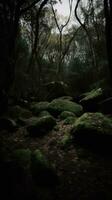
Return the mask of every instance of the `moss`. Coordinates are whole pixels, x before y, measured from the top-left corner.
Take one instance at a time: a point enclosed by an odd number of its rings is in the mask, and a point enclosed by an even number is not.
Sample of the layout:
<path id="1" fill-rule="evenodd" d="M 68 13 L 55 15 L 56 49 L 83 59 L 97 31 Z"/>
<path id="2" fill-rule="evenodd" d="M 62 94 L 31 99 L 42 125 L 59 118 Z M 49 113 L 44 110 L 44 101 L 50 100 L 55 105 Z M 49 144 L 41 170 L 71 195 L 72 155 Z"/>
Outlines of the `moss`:
<path id="1" fill-rule="evenodd" d="M 69 101 L 69 100 L 56 99 L 54 100 L 50 103 L 48 107 L 48 111 L 52 114 L 56 116 L 57 114 L 58 116 L 61 112 L 65 111 L 68 111 L 73 113 L 77 115 L 78 116 L 80 116 L 83 111 L 83 110 L 82 106 L 74 102 Z"/>
<path id="2" fill-rule="evenodd" d="M 51 116 L 49 112 L 47 111 L 41 111 L 38 116 L 38 117 Z"/>
<path id="3" fill-rule="evenodd" d="M 102 89 L 100 88 L 96 89 L 94 89 L 91 91 L 83 94 L 85 97 L 80 101 L 83 102 L 81 101 L 86 101 L 92 99 L 93 99 L 102 95 Z"/>
<path id="4" fill-rule="evenodd" d="M 76 130 L 86 129 L 87 130 L 93 130 L 98 132 L 99 133 L 105 134 L 107 133 L 112 135 L 112 123 L 110 119 L 105 116 L 101 113 L 96 112 L 98 113 L 86 113 L 81 116 L 81 117 L 76 120 L 75 125 L 74 125 Z"/>
<path id="5" fill-rule="evenodd" d="M 71 135 L 67 133 L 63 136 L 63 138 L 59 141 L 59 145 L 63 148 L 66 148 L 70 145 L 72 140 L 71 139 Z"/>
<path id="6" fill-rule="evenodd" d="M 41 169 L 42 170 L 44 168 L 48 168 L 49 167 L 49 163 L 43 154 L 38 148 L 37 150 L 35 150 L 32 154 L 32 165 L 33 169 L 40 170 Z"/>
<path id="7" fill-rule="evenodd" d="M 13 158 L 16 163 L 25 168 L 25 167 L 29 167 L 31 160 L 31 153 L 30 149 L 17 149 L 19 150 L 15 150 L 15 152 L 13 154 Z"/>
<path id="8" fill-rule="evenodd" d="M 37 115 L 38 113 L 39 115 L 39 112 L 47 110 L 49 103 L 45 101 L 42 102 L 34 103 L 31 105 L 31 109 L 33 113 Z"/>
<path id="9" fill-rule="evenodd" d="M 63 111 L 60 115 L 60 119 L 65 119 L 69 117 L 75 117 L 77 116 L 73 113 L 68 111 Z"/>
<path id="10" fill-rule="evenodd" d="M 64 124 L 67 125 L 67 124 L 71 124 L 71 125 L 75 123 L 73 122 L 75 122 L 77 118 L 75 117 L 69 116 L 71 117 L 67 117 L 64 121 Z"/>
<path id="11" fill-rule="evenodd" d="M 35 150 L 32 154 L 31 171 L 33 179 L 37 185 L 45 186 L 49 187 L 49 184 L 51 187 L 56 184 L 58 179 L 57 180 L 57 176 L 55 170 L 46 158 L 44 154 L 39 150 L 37 150 L 39 149 Z"/>
<path id="12" fill-rule="evenodd" d="M 45 116 L 38 118 L 34 118 L 34 120 L 32 119 L 27 127 L 27 131 L 29 132 L 31 136 L 41 136 L 50 130 L 56 125 L 56 121 L 52 116 L 48 115 L 49 116 Z"/>

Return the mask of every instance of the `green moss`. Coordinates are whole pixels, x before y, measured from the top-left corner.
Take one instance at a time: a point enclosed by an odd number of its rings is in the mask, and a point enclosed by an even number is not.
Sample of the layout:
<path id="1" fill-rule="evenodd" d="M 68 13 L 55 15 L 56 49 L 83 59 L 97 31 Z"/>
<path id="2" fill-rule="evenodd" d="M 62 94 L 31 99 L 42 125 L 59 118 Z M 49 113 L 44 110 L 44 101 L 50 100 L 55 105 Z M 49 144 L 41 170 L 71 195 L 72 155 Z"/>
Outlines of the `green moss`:
<path id="1" fill-rule="evenodd" d="M 64 121 L 64 124 L 67 125 L 67 124 L 71 124 L 71 125 L 75 123 L 73 122 L 75 122 L 77 118 L 75 117 L 69 116 L 71 117 L 67 117 Z"/>
<path id="2" fill-rule="evenodd" d="M 56 184 L 57 180 L 57 176 L 55 170 L 50 163 L 46 158 L 44 154 L 38 149 L 36 150 L 32 153 L 31 166 L 31 171 L 33 179 L 37 185 L 46 186 L 48 187 L 49 185 L 52 186 L 55 184 Z"/>
<path id="3" fill-rule="evenodd" d="M 90 99 L 93 99 L 102 95 L 102 89 L 100 88 L 96 89 L 94 89 L 91 91 L 83 94 L 85 97 L 80 101 L 83 102 L 81 101 L 86 101 Z"/>
<path id="4" fill-rule="evenodd" d="M 32 119 L 27 127 L 27 129 L 30 134 L 30 135 L 35 136 L 40 136 L 45 133 L 52 129 L 56 124 L 56 121 L 52 116 L 48 115 L 49 116 L 45 116 L 38 118 L 34 118 L 34 120 Z"/>
<path id="5" fill-rule="evenodd" d="M 49 167 L 49 163 L 43 154 L 38 148 L 37 150 L 35 150 L 32 154 L 32 165 L 33 169 L 40 170 L 41 169 L 42 170 L 44 168 L 48 168 Z"/>
<path id="6" fill-rule="evenodd" d="M 47 111 L 41 111 L 38 116 L 38 117 L 51 116 L 49 112 Z"/>
<path id="7" fill-rule="evenodd" d="M 68 111 L 63 111 L 60 115 L 60 119 L 65 119 L 69 117 L 75 117 L 77 116 L 73 113 Z"/>
<path id="8" fill-rule="evenodd" d="M 64 148 L 68 147 L 71 143 L 71 135 L 67 133 L 63 136 L 63 138 L 59 141 L 59 145 Z"/>
<path id="9" fill-rule="evenodd" d="M 23 167 L 28 167 L 30 165 L 31 159 L 31 151 L 28 149 L 17 149 L 19 150 L 15 150 L 15 152 L 13 154 L 13 158 L 16 163 Z"/>
<path id="10" fill-rule="evenodd" d="M 45 101 L 42 102 L 34 103 L 31 105 L 31 109 L 34 114 L 38 114 L 39 112 L 47 110 L 48 108 L 49 103 Z"/>
<path id="11" fill-rule="evenodd" d="M 65 111 L 68 111 L 73 113 L 77 115 L 78 116 L 80 116 L 83 111 L 83 110 L 82 106 L 74 102 L 69 101 L 69 100 L 56 99 L 54 100 L 50 103 L 48 107 L 48 111 L 52 114 L 56 116 L 57 114 L 58 116 L 61 112 Z"/>
<path id="12" fill-rule="evenodd" d="M 96 133 L 107 134 L 112 135 L 112 123 L 110 119 L 105 116 L 101 113 L 97 113 L 99 112 L 95 113 L 87 113 L 83 114 L 80 118 L 77 119 L 74 125 L 74 132 L 77 131 L 81 132 L 79 131 L 81 130 L 90 130 L 98 132 Z"/>

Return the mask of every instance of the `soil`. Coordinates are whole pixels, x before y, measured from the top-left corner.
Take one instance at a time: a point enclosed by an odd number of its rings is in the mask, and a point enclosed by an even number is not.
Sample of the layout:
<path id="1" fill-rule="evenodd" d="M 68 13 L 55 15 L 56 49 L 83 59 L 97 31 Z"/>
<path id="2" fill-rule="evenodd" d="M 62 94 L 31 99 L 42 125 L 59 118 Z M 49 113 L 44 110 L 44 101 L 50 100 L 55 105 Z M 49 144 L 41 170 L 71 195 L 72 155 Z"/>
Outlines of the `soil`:
<path id="1" fill-rule="evenodd" d="M 111 154 L 102 154 L 83 147 L 78 145 L 73 141 L 65 147 L 60 144 L 61 139 L 63 138 L 65 134 L 69 132 L 72 127 L 71 125 L 64 125 L 62 121 L 60 123 L 58 120 L 56 128 L 43 137 L 39 138 L 33 138 L 29 137 L 24 127 L 19 129 L 18 129 L 16 133 L 10 133 L 4 132 L 0 133 L 0 140 L 1 152 L 7 153 L 7 156 L 10 155 L 13 150 L 23 148 L 28 148 L 32 150 L 39 149 L 45 154 L 47 158 L 52 164 L 56 169 L 57 174 L 59 178 L 59 182 L 55 189 L 48 189 L 44 188 L 40 194 L 40 199 L 43 200 L 84 200 L 100 199 L 105 200 L 112 200 L 112 158 Z M 46 195 L 43 195 L 43 190 Z"/>

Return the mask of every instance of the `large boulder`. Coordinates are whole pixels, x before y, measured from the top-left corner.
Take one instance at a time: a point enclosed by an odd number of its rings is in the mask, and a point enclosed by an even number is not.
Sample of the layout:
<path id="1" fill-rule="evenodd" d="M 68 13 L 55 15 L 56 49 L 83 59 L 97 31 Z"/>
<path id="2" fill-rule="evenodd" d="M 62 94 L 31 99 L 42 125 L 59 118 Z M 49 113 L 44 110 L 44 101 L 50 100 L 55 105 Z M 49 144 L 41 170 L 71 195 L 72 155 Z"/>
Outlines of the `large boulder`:
<path id="1" fill-rule="evenodd" d="M 56 183 L 58 179 L 57 178 L 56 172 L 54 168 L 50 162 L 48 160 L 44 154 L 38 149 L 32 152 L 30 149 L 18 149 L 14 151 L 13 154 L 12 159 L 13 157 L 13 163 L 15 163 L 16 168 L 18 165 L 22 169 L 26 171 L 27 175 L 31 175 L 30 176 L 36 185 L 43 186 L 52 186 Z"/>
<path id="2" fill-rule="evenodd" d="M 12 157 L 14 162 L 18 165 L 25 169 L 29 168 L 31 163 L 31 155 L 32 153 L 30 149 L 18 149 L 13 152 L 13 156 Z"/>
<path id="3" fill-rule="evenodd" d="M 33 114 L 38 115 L 40 112 L 45 111 L 48 109 L 49 103 L 50 102 L 43 101 L 41 102 L 36 102 L 32 103 L 31 108 L 31 109 L 33 113 Z"/>
<path id="4" fill-rule="evenodd" d="M 56 116 L 63 112 L 64 111 L 68 111 L 73 113 L 77 115 L 78 116 L 80 116 L 81 115 L 83 111 L 83 107 L 80 105 L 74 102 L 67 100 L 59 99 L 55 99 L 49 104 L 48 109 L 48 110 L 52 115 Z"/>
<path id="5" fill-rule="evenodd" d="M 52 129 L 56 124 L 56 120 L 50 115 L 46 115 L 48 116 L 44 116 L 37 118 L 39 117 L 33 117 L 26 121 L 27 126 L 27 130 L 31 136 L 35 137 L 36 136 L 41 136 L 46 133 L 50 130 L 52 130 Z"/>
<path id="6" fill-rule="evenodd" d="M 94 89 L 89 92 L 85 93 L 81 95 L 82 99 L 81 98 L 80 102 L 83 107 L 85 112 L 94 112 L 98 111 L 99 106 L 98 105 L 99 101 L 101 101 L 103 97 L 103 90 L 100 88 L 96 89 Z"/>
<path id="7" fill-rule="evenodd" d="M 95 147 L 100 147 L 102 146 L 106 151 L 106 147 L 107 147 L 112 144 L 112 120 L 109 118 L 105 116 L 101 113 L 85 113 L 79 118 L 75 121 L 72 131 L 73 136 L 74 134 L 75 141 L 80 143 L 82 144 L 91 145 Z"/>
<path id="8" fill-rule="evenodd" d="M 50 186 L 50 187 L 55 185 L 56 184 L 58 180 L 55 169 L 52 166 L 41 151 L 38 149 L 36 150 L 32 153 L 31 164 L 31 170 L 33 179 L 37 185 L 46 186 Z"/>

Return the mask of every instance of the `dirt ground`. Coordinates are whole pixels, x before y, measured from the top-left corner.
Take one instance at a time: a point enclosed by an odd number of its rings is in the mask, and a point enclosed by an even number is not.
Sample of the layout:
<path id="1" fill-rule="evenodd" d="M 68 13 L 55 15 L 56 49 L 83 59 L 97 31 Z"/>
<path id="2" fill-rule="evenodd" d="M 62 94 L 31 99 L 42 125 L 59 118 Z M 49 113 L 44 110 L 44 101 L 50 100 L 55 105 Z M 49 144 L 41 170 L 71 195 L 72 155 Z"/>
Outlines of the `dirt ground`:
<path id="1" fill-rule="evenodd" d="M 44 198 L 46 200 L 88 200 L 96 199 L 107 200 L 112 200 L 112 156 L 107 154 L 101 154 L 97 152 L 92 151 L 83 147 L 76 145 L 74 141 L 71 141 L 67 146 L 63 146 L 60 142 L 66 133 L 68 133 L 71 128 L 71 125 L 64 125 L 63 122 L 58 122 L 57 127 L 46 135 L 40 138 L 32 138 L 28 136 L 24 128 L 20 128 L 17 132 L 12 134 L 4 132 L 0 136 L 0 141 L 1 151 L 7 152 L 10 156 L 10 154 L 13 150 L 23 148 L 28 148 L 32 150 L 39 149 L 45 154 L 47 158 L 52 164 L 55 168 L 59 179 L 59 183 L 55 189 L 50 189 L 45 193 L 48 194 Z M 43 199 L 43 189 L 40 199 Z"/>

